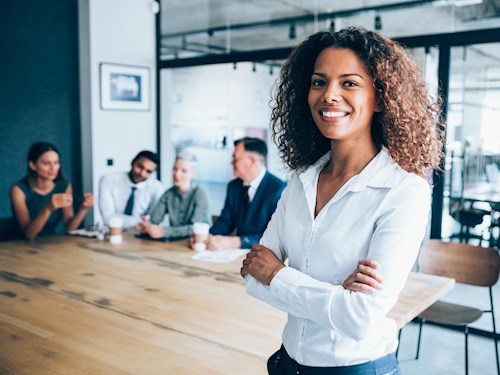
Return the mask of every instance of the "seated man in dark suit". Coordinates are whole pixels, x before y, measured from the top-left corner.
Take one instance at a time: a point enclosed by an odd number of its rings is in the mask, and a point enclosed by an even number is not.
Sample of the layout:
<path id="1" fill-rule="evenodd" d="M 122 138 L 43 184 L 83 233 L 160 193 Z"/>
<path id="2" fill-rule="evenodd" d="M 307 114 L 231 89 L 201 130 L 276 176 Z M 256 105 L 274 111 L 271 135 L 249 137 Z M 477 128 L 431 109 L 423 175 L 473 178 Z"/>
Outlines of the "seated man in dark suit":
<path id="1" fill-rule="evenodd" d="M 258 243 L 272 216 L 285 186 L 285 183 L 275 176 L 266 171 L 267 146 L 261 139 L 246 137 L 234 142 L 235 147 L 231 164 L 236 178 L 228 184 L 225 204 L 219 217 L 210 230 L 210 236 L 206 243 L 208 250 L 236 248 L 250 248 L 253 244 Z M 236 229 L 236 235 L 231 235 Z"/>

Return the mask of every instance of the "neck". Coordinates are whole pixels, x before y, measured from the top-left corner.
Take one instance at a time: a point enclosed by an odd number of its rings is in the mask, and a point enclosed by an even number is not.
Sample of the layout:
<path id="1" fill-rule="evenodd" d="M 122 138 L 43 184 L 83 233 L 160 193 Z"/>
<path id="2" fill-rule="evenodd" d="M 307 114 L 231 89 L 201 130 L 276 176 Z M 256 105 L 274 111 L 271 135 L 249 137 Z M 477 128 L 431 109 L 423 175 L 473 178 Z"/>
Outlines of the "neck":
<path id="1" fill-rule="evenodd" d="M 264 168 L 263 166 L 257 166 L 259 167 L 255 167 L 246 179 L 241 179 L 243 180 L 245 184 L 250 184 L 255 178 L 261 174 Z"/>
<path id="2" fill-rule="evenodd" d="M 41 178 L 37 176 L 34 181 L 33 184 L 33 189 L 43 192 L 51 190 L 54 186 L 55 183 L 54 180 L 46 179 Z"/>
<path id="3" fill-rule="evenodd" d="M 191 187 L 190 183 L 189 185 L 183 186 L 176 186 L 177 190 L 181 193 L 185 193 L 185 192 L 189 191 L 189 190 Z"/>
<path id="4" fill-rule="evenodd" d="M 347 175 L 352 176 L 357 174 L 366 167 L 366 165 L 377 155 L 378 149 L 371 139 L 370 141 L 363 145 L 359 143 L 348 144 L 340 142 L 332 141 L 331 148 L 332 157 L 331 162 L 326 169 L 326 172 L 331 174 L 333 176 L 343 176 Z"/>

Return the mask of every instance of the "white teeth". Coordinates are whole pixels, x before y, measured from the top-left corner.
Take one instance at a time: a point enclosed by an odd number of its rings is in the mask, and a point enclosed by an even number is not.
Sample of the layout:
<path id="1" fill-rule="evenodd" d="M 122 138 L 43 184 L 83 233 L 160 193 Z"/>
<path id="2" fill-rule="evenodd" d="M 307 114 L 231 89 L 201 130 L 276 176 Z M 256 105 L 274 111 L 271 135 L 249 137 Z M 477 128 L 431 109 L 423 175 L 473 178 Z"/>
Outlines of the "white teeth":
<path id="1" fill-rule="evenodd" d="M 346 116 L 348 114 L 345 112 L 322 112 L 322 116 L 327 117 L 329 117 L 333 118 L 333 117 L 337 118 Z"/>

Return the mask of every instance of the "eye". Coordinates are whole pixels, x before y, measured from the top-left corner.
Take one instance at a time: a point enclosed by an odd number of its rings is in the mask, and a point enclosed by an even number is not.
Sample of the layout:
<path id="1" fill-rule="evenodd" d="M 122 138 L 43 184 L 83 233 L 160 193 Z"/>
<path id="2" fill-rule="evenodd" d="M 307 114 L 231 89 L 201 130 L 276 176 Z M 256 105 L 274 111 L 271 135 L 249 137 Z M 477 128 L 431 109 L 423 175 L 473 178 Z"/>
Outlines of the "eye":
<path id="1" fill-rule="evenodd" d="M 355 87 L 359 85 L 356 82 L 352 81 L 345 81 L 343 84 L 343 86 L 348 87 Z"/>
<path id="2" fill-rule="evenodd" d="M 311 82 L 311 86 L 316 87 L 321 87 L 325 85 L 327 83 L 322 79 L 313 79 Z"/>

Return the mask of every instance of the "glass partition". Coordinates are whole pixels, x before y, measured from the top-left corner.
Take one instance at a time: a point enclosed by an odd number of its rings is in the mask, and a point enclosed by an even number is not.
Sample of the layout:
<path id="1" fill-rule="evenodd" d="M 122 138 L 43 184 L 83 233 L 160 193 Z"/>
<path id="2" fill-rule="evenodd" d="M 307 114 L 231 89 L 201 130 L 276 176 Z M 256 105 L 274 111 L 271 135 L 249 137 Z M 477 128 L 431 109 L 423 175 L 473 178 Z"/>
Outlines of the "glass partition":
<path id="1" fill-rule="evenodd" d="M 442 234 L 443 238 L 457 239 L 477 244 L 487 245 L 491 236 L 496 237 L 497 233 L 490 227 L 492 210 L 500 197 L 500 181 L 499 177 L 500 157 L 500 43 L 489 43 L 452 47 L 451 52 L 450 83 L 447 125 L 447 147 L 445 169 L 445 177 L 444 208 Z"/>

